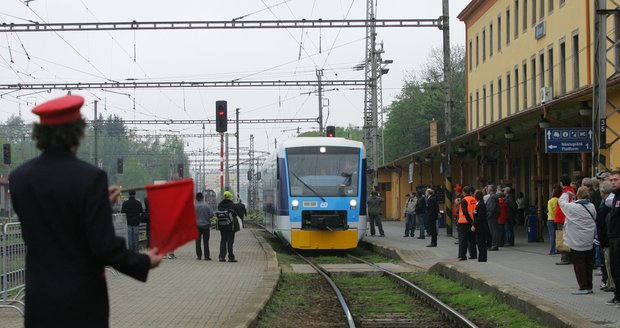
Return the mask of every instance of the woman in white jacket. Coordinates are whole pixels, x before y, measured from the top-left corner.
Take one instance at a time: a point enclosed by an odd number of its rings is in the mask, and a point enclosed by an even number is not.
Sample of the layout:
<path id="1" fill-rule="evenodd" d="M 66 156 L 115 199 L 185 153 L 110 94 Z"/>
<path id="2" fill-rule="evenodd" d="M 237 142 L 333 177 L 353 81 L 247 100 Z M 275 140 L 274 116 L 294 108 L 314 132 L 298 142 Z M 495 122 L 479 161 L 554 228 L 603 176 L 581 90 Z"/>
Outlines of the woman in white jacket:
<path id="1" fill-rule="evenodd" d="M 564 193 L 559 199 L 559 205 L 566 217 L 564 228 L 564 243 L 570 247 L 571 251 L 570 255 L 573 263 L 575 275 L 579 286 L 579 290 L 573 291 L 572 295 L 584 295 L 592 293 L 593 257 L 593 243 L 596 230 L 595 218 L 596 216 L 596 207 L 589 202 L 590 195 L 588 187 L 580 187 L 577 191 L 576 200 L 572 202 L 569 201 L 571 193 Z"/>

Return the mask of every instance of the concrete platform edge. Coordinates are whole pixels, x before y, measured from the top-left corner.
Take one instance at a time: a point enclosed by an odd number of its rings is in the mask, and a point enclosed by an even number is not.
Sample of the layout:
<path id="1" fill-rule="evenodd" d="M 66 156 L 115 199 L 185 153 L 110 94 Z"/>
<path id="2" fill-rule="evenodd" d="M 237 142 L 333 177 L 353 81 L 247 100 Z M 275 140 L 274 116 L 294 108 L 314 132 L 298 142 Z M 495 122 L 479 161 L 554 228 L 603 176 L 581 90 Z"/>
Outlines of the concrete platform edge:
<path id="1" fill-rule="evenodd" d="M 449 263 L 440 262 L 430 267 L 423 263 L 418 262 L 412 259 L 402 250 L 390 247 L 386 247 L 372 242 L 364 241 L 362 243 L 374 251 L 385 256 L 402 261 L 408 264 L 427 270 L 463 284 L 468 287 L 480 290 L 483 292 L 490 293 L 510 306 L 520 311 L 531 318 L 551 327 L 565 328 L 572 327 L 588 328 L 601 327 L 556 305 L 540 298 L 515 291 L 508 286 L 504 286 L 486 277 L 479 276 L 477 273 L 468 272 Z"/>
<path id="2" fill-rule="evenodd" d="M 440 262 L 431 267 L 428 271 L 451 279 L 471 288 L 495 295 L 499 299 L 510 306 L 520 311 L 526 315 L 550 327 L 559 327 L 563 328 L 574 327 L 600 327 L 591 322 L 541 298 L 520 292 L 515 290 L 509 286 L 500 284 L 486 276 L 466 271 L 459 267 L 450 263 Z"/>
<path id="3" fill-rule="evenodd" d="M 247 300 L 244 306 L 237 311 L 229 320 L 222 325 L 223 328 L 236 328 L 255 327 L 258 321 L 260 315 L 264 309 L 267 303 L 271 298 L 279 281 L 281 273 L 275 252 L 264 238 L 259 236 L 253 231 L 255 237 L 261 246 L 265 254 L 267 262 L 267 268 L 265 276 L 261 283 Z"/>

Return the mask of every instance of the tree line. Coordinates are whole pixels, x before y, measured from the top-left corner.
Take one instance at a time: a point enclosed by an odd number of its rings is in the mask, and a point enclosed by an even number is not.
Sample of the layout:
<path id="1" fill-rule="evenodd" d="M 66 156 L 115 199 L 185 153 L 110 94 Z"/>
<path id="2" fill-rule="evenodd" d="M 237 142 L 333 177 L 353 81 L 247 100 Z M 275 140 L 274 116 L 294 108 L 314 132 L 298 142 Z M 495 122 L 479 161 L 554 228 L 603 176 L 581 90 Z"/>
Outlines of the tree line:
<path id="1" fill-rule="evenodd" d="M 179 137 L 170 137 L 140 136 L 128 129 L 121 117 L 112 114 L 105 119 L 101 114 L 96 122 L 97 136 L 97 142 L 95 147 L 95 126 L 88 125 L 77 153 L 79 159 L 95 164 L 95 157 L 101 168 L 107 172 L 110 184 L 118 184 L 124 186 L 140 186 L 153 183 L 154 180 L 169 180 L 177 177 L 177 165 L 183 162 L 185 175 L 189 175 L 188 157 L 185 153 L 183 139 Z M 21 117 L 14 115 L 7 119 L 0 133 L 0 143 L 11 145 L 11 164 L 0 166 L 0 174 L 4 176 L 8 175 L 11 169 L 39 155 L 40 151 L 36 148 L 35 143 L 31 138 L 32 125 L 26 125 Z M 119 159 L 123 164 L 119 166 Z"/>

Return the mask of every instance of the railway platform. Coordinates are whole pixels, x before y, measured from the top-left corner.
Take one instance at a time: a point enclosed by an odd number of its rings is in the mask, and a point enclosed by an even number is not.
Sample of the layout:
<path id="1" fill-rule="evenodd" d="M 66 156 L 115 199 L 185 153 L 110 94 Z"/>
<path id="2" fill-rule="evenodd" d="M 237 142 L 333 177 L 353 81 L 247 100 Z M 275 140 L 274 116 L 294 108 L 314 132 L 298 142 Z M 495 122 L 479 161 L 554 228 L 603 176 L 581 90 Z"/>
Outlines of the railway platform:
<path id="1" fill-rule="evenodd" d="M 418 239 L 419 232 L 416 228 L 416 237 L 404 237 L 404 221 L 388 221 L 383 223 L 386 237 L 372 237 L 366 236 L 364 240 L 382 251 L 399 257 L 409 264 L 427 269 L 455 279 L 465 284 L 494 294 L 512 306 L 532 316 L 539 318 L 544 323 L 551 327 L 620 327 L 620 308 L 604 304 L 613 297 L 613 293 L 600 291 L 601 276 L 593 276 L 594 293 L 589 295 L 571 295 L 571 291 L 578 289 L 572 265 L 555 265 L 559 261 L 560 255 L 549 255 L 549 244 L 545 234 L 545 242 L 528 242 L 526 228 L 522 226 L 515 227 L 515 246 L 502 248 L 498 251 L 488 251 L 488 262 L 480 262 L 476 260 L 458 261 L 458 247 L 455 243 L 457 234 L 454 230 L 454 237 L 447 236 L 445 228 L 439 228 L 438 244 L 436 248 L 425 247 L 430 243 L 430 238 Z"/>
<path id="2" fill-rule="evenodd" d="M 263 238 L 256 238 L 249 228 L 236 233 L 235 244 L 235 255 L 238 263 L 218 262 L 220 235 L 216 230 L 212 230 L 209 244 L 212 261 L 196 260 L 193 241 L 175 251 L 176 259 L 165 259 L 159 267 L 150 272 L 147 283 L 141 283 L 121 274 L 106 270 L 110 301 L 110 327 L 136 327 L 161 328 L 182 327 L 186 328 L 203 327 L 246 327 L 255 319 L 270 297 L 279 278 L 279 271 L 274 253 L 269 246 L 264 247 Z M 14 327 L 23 327 L 23 318 L 16 310 L 0 308 L 0 326 L 7 328 Z"/>

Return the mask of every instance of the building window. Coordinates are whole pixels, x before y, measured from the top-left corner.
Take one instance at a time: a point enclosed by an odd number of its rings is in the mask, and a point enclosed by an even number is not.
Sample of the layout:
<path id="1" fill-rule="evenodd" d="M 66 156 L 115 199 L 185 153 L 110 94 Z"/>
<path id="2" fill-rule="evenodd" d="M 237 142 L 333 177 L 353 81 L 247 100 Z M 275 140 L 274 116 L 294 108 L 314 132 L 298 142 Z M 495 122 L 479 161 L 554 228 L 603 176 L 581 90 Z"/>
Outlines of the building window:
<path id="1" fill-rule="evenodd" d="M 559 0 L 559 6 L 561 7 L 565 4 L 565 0 Z"/>
<path id="2" fill-rule="evenodd" d="M 620 64 L 620 43 L 616 42 L 614 47 L 615 51 L 615 60 L 614 65 L 615 71 L 617 74 L 620 70 L 619 68 Z M 615 13 L 614 17 L 615 27 L 615 40 L 620 40 L 620 14 Z"/>
<path id="3" fill-rule="evenodd" d="M 510 43 L 510 11 L 508 8 L 506 11 L 506 41 L 507 47 Z"/>
<path id="4" fill-rule="evenodd" d="M 494 109 L 495 111 L 494 104 L 494 85 L 492 81 L 490 84 L 490 92 L 489 96 L 490 104 L 490 123 L 494 122 Z"/>
<path id="5" fill-rule="evenodd" d="M 515 113 L 517 113 L 518 112 L 520 108 L 519 104 L 520 98 L 520 93 L 519 86 L 520 88 L 519 77 L 519 70 L 517 66 L 515 66 L 514 73 L 514 80 L 515 90 L 514 88 L 515 94 L 514 93 L 515 99 Z"/>
<path id="6" fill-rule="evenodd" d="M 479 38 L 477 34 L 476 36 L 475 42 L 476 50 L 476 67 L 480 66 L 479 65 Z"/>
<path id="7" fill-rule="evenodd" d="M 527 29 L 527 24 L 528 6 L 528 0 L 523 0 L 523 31 L 525 32 Z"/>
<path id="8" fill-rule="evenodd" d="M 540 86 L 541 88 L 545 86 L 545 76 L 544 78 L 545 72 L 545 67 L 544 54 L 544 50 L 540 52 L 539 57 L 539 80 Z"/>
<path id="9" fill-rule="evenodd" d="M 545 0 L 539 0 L 539 6 L 540 4 L 539 13 L 539 18 L 540 18 L 542 22 L 543 17 L 544 19 L 544 14 L 545 6 L 544 4 Z M 551 1 L 553 0 L 548 0 Z"/>
<path id="10" fill-rule="evenodd" d="M 489 57 L 492 57 L 493 55 L 493 23 L 491 23 L 489 29 Z"/>
<path id="11" fill-rule="evenodd" d="M 554 84 L 554 54 L 553 47 L 549 45 L 547 58 L 548 60 L 548 85 L 552 87 L 552 93 L 556 92 Z"/>
<path id="12" fill-rule="evenodd" d="M 502 110 L 502 104 L 503 106 L 502 99 L 502 91 L 503 93 L 502 86 L 502 80 L 500 76 L 498 79 L 498 93 L 497 91 L 498 99 L 498 119 L 502 119 L 503 115 Z"/>
<path id="13" fill-rule="evenodd" d="M 483 86 L 482 104 L 483 116 L 483 123 L 481 124 L 486 125 L 487 123 L 487 97 L 486 99 L 487 94 L 486 90 L 486 86 Z"/>
<path id="14" fill-rule="evenodd" d="M 561 41 L 560 42 L 559 67 L 560 71 L 559 75 L 560 79 L 560 95 L 564 95 L 566 92 L 566 56 L 565 41 L 563 40 Z"/>
<path id="15" fill-rule="evenodd" d="M 486 32 L 483 28 L 482 35 L 482 59 L 484 63 L 486 60 Z"/>
<path id="16" fill-rule="evenodd" d="M 554 1 L 556 0 L 548 0 L 548 13 L 551 14 L 553 12 L 554 8 Z"/>
<path id="17" fill-rule="evenodd" d="M 497 43 L 498 49 L 497 47 L 498 52 L 501 51 L 501 32 L 502 34 L 501 25 L 501 16 L 498 16 L 497 23 Z"/>
<path id="18" fill-rule="evenodd" d="M 511 84 L 511 78 L 510 73 L 507 73 L 506 83 L 507 99 L 507 116 L 510 116 L 512 111 L 511 108 Z"/>
<path id="19" fill-rule="evenodd" d="M 536 69 L 536 57 L 534 54 L 531 59 L 531 96 L 532 106 L 534 106 L 537 102 L 537 92 Z"/>
<path id="20" fill-rule="evenodd" d="M 523 95 L 522 93 L 523 98 L 522 105 L 523 105 L 522 109 L 524 110 L 528 108 L 528 102 L 527 91 L 528 93 L 527 86 L 528 81 L 527 72 L 527 65 L 526 61 L 523 61 L 522 68 L 522 72 L 523 78 L 522 87 Z"/>
<path id="21" fill-rule="evenodd" d="M 532 0 L 532 25 L 533 27 L 536 23 L 537 19 L 536 14 L 537 8 L 536 4 L 536 0 Z M 528 0 L 524 0 L 526 1 Z"/>
<path id="22" fill-rule="evenodd" d="M 515 0 L 514 3 L 514 39 L 517 39 L 518 37 L 518 32 L 519 14 L 519 0 Z"/>
<path id="23" fill-rule="evenodd" d="M 469 69 L 471 72 L 472 68 L 473 56 L 473 51 L 472 42 L 470 39 L 469 44 Z"/>
<path id="24" fill-rule="evenodd" d="M 476 128 L 480 127 L 480 114 L 479 97 L 479 93 L 480 92 L 476 91 Z"/>
<path id="25" fill-rule="evenodd" d="M 573 55 L 572 53 L 573 61 L 573 90 L 575 90 L 579 88 L 580 83 L 579 78 L 580 78 L 579 71 L 579 38 L 577 33 L 576 32 L 573 36 L 573 50 L 572 48 Z"/>
<path id="26" fill-rule="evenodd" d="M 473 130 L 473 98 L 471 94 L 470 93 L 469 106 L 469 122 L 470 130 Z"/>

